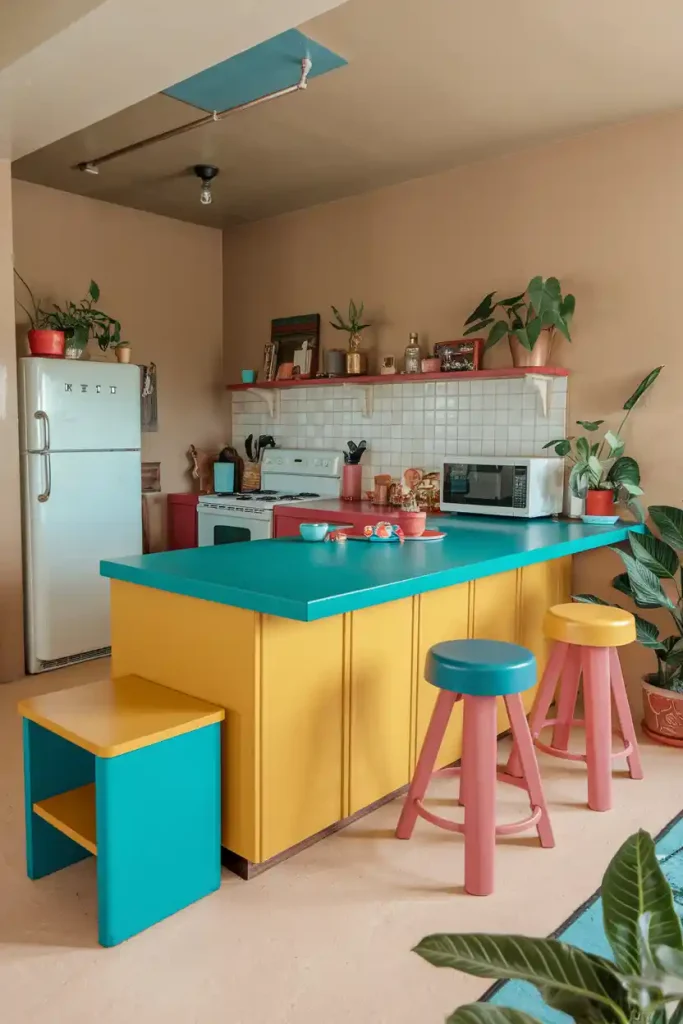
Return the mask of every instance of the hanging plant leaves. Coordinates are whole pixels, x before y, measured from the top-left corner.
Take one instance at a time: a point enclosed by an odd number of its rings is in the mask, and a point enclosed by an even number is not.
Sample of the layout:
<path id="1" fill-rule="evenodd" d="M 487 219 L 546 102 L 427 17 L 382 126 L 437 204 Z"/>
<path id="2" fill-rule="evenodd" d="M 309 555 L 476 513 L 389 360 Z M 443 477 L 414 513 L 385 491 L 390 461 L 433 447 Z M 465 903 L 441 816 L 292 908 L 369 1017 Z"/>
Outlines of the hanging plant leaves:
<path id="1" fill-rule="evenodd" d="M 640 383 L 628 400 L 624 404 L 623 409 L 627 411 L 631 410 L 655 381 L 663 368 L 663 364 L 651 371 Z"/>

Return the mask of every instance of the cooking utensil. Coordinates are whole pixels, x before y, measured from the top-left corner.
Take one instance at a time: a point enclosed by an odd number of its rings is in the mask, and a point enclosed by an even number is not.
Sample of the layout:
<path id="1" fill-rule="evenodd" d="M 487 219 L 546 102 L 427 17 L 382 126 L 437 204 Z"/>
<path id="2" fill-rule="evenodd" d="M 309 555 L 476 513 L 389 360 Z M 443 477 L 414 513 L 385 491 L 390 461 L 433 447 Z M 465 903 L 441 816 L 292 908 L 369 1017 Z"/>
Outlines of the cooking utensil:
<path id="1" fill-rule="evenodd" d="M 363 439 L 358 446 L 352 440 L 347 441 L 348 452 L 344 452 L 344 462 L 348 465 L 357 465 L 359 464 L 363 454 L 367 448 L 367 442 Z"/>
<path id="2" fill-rule="evenodd" d="M 245 449 L 248 460 L 254 462 L 252 445 L 253 441 L 253 434 L 249 434 L 245 440 Z"/>

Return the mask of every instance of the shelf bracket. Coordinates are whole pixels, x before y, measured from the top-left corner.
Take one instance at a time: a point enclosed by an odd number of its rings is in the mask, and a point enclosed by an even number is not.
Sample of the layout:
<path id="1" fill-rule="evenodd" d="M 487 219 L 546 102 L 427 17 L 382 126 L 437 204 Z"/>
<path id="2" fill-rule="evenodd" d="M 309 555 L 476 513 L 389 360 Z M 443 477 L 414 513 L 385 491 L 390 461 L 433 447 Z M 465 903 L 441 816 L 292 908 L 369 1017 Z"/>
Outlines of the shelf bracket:
<path id="1" fill-rule="evenodd" d="M 538 393 L 540 399 L 543 416 L 547 418 L 548 410 L 550 385 L 551 381 L 549 376 L 541 374 L 536 374 L 532 373 L 526 375 L 524 379 L 534 386 Z"/>
<path id="2" fill-rule="evenodd" d="M 358 384 L 343 383 L 342 387 L 346 389 L 351 389 L 360 394 L 362 399 L 361 412 L 363 418 L 372 418 L 374 407 L 374 394 L 373 387 L 369 385 L 366 386 Z"/>
<path id="3" fill-rule="evenodd" d="M 280 417 L 281 397 L 281 391 L 277 389 L 270 389 L 270 390 L 255 388 L 249 388 L 248 391 L 256 396 L 264 402 L 268 409 L 271 420 L 279 421 Z"/>

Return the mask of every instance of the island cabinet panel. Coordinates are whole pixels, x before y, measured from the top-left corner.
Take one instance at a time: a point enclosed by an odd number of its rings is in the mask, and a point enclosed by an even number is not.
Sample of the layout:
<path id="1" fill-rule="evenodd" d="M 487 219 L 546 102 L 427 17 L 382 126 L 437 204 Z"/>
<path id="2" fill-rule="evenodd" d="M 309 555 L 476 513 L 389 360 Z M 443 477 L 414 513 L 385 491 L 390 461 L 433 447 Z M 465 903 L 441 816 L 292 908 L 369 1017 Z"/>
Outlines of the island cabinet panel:
<path id="1" fill-rule="evenodd" d="M 509 572 L 481 578 L 474 582 L 471 608 L 472 635 L 477 638 L 516 643 L 518 638 L 518 612 L 520 579 L 518 569 Z M 497 724 L 499 733 L 505 732 L 509 727 L 509 721 L 505 708 L 503 698 L 498 698 Z"/>
<path id="2" fill-rule="evenodd" d="M 416 628 L 417 643 L 416 674 L 416 724 L 411 752 L 411 773 L 423 741 L 438 691 L 424 679 L 424 669 L 427 652 L 432 645 L 442 641 L 467 638 L 471 633 L 470 608 L 470 597 L 473 584 L 465 583 L 423 594 L 415 599 L 418 609 Z M 460 758 L 462 741 L 462 707 L 459 703 L 454 708 L 437 761 L 437 768 L 449 764 Z"/>
<path id="3" fill-rule="evenodd" d="M 254 612 L 113 580 L 111 586 L 112 676 L 139 675 L 152 681 L 223 706 L 226 710 L 222 747 L 222 845 L 251 861 L 259 861 L 259 772 L 258 691 L 261 616 Z"/>
<path id="4" fill-rule="evenodd" d="M 271 616 L 263 616 L 261 655 L 261 713 L 260 730 L 261 752 L 261 849 L 257 861 L 265 860 L 328 827 L 343 817 L 344 616 L 337 616 L 313 622 L 299 622 Z"/>
<path id="5" fill-rule="evenodd" d="M 347 712 L 348 728 L 348 806 L 344 813 L 352 814 L 408 783 L 410 775 L 410 759 L 413 710 L 413 597 L 354 612 L 346 617 L 348 630 L 347 655 L 349 664 Z"/>
<path id="6" fill-rule="evenodd" d="M 569 601 L 571 596 L 571 557 L 525 566 L 519 572 L 521 578 L 519 600 L 518 627 L 518 642 L 533 651 L 537 660 L 539 681 L 545 668 L 551 643 L 544 637 L 543 622 L 546 611 L 554 604 Z M 525 705 L 528 711 L 534 700 L 535 688 L 523 696 Z"/>

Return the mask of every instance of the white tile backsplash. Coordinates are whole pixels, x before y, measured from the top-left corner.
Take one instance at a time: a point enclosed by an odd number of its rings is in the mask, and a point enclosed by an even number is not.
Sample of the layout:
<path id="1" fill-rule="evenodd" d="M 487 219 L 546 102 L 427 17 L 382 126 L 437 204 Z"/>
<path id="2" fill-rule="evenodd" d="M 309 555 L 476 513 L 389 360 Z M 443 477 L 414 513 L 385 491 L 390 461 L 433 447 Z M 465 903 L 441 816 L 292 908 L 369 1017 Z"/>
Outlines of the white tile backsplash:
<path id="1" fill-rule="evenodd" d="M 373 386 L 371 418 L 362 417 L 362 396 L 343 386 L 310 386 L 280 391 L 282 403 L 279 419 L 271 420 L 266 404 L 250 392 L 235 392 L 232 397 L 232 442 L 242 451 L 247 434 L 272 434 L 278 444 L 289 447 L 343 449 L 348 439 L 367 439 L 369 449 L 363 461 L 363 487 L 371 488 L 374 474 L 389 470 L 394 476 L 412 464 L 428 470 L 437 468 L 444 455 L 541 455 L 544 443 L 565 433 L 567 377 L 556 377 L 548 389 L 548 407 L 545 415 L 539 393 L 529 378 L 433 381 Z"/>

